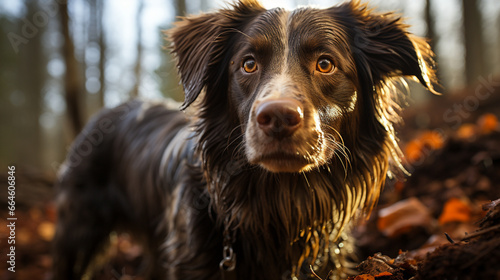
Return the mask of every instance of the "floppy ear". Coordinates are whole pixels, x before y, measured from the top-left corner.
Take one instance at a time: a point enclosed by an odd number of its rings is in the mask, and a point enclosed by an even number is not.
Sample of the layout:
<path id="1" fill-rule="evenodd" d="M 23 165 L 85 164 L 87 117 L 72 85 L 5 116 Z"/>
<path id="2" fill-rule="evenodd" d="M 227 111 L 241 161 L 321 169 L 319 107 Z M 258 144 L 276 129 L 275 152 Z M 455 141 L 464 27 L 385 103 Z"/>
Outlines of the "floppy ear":
<path id="1" fill-rule="evenodd" d="M 217 88 L 227 74 L 227 65 L 224 64 L 230 56 L 231 48 L 230 40 L 243 25 L 246 20 L 264 9 L 256 0 L 246 0 L 237 3 L 228 9 L 222 9 L 217 12 L 184 18 L 179 22 L 176 23 L 175 27 L 166 32 L 168 38 L 172 43 L 171 49 L 177 60 L 177 67 L 185 93 L 185 99 L 181 109 L 185 109 L 196 100 L 203 88 L 210 84 L 213 88 Z"/>
<path id="2" fill-rule="evenodd" d="M 205 14 L 197 17 L 185 18 L 181 22 L 177 22 L 175 27 L 166 32 L 169 40 L 172 42 L 172 53 L 177 57 L 177 66 L 181 79 L 185 94 L 185 99 L 181 109 L 183 110 L 189 106 L 197 97 L 205 85 L 207 69 L 211 59 L 210 55 L 214 46 L 215 39 L 220 32 L 220 28 L 217 24 L 218 18 L 218 14 Z"/>
<path id="3" fill-rule="evenodd" d="M 383 14 L 378 14 L 368 9 L 365 4 L 361 4 L 357 1 L 353 1 L 334 8 L 336 17 L 351 30 L 352 50 L 359 74 L 370 81 L 372 87 L 387 78 L 398 76 L 411 76 L 417 80 L 425 87 L 433 93 L 438 93 L 433 89 L 436 82 L 435 64 L 433 58 L 434 54 L 425 40 L 412 35 L 407 30 L 407 25 L 403 24 L 400 18 L 391 13 Z"/>

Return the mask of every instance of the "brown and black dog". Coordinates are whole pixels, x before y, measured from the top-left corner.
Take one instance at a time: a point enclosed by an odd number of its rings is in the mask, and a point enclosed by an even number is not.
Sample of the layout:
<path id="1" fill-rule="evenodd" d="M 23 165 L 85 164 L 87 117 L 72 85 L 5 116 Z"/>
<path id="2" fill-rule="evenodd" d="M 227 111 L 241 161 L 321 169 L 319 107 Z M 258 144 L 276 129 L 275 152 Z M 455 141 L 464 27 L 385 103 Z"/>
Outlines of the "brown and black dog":
<path id="1" fill-rule="evenodd" d="M 392 14 L 377 14 L 356 1 L 325 9 L 301 8 L 291 11 L 277 8 L 266 11 L 257 1 L 247 0 L 216 12 L 185 18 L 168 32 L 185 92 L 183 109 L 195 105 L 195 117 L 189 120 L 185 114 L 166 108 L 163 104 L 132 101 L 113 109 L 106 109 L 93 119 L 74 143 L 61 173 L 58 185 L 59 220 L 55 242 L 55 279 L 79 279 L 89 270 L 89 264 L 114 230 L 125 230 L 136 235 L 149 250 L 144 262 L 144 274 L 147 279 L 296 279 L 312 279 L 311 266 L 322 278 L 342 264 L 337 253 L 338 236 L 357 213 L 368 213 L 376 202 L 388 172 L 402 173 L 401 156 L 393 126 L 398 121 L 397 84 L 404 77 L 414 78 L 432 92 L 435 79 L 433 53 L 425 41 L 410 34 L 400 19 Z"/>

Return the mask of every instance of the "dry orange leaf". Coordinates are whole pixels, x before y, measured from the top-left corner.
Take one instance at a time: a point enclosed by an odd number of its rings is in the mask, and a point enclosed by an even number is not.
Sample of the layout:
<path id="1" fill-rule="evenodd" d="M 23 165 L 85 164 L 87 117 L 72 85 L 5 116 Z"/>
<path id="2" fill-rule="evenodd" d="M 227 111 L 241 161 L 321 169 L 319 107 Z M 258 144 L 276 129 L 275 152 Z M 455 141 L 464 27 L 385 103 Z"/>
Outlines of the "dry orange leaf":
<path id="1" fill-rule="evenodd" d="M 425 131 L 420 137 L 421 142 L 423 142 L 423 145 L 432 149 L 435 150 L 442 148 L 444 144 L 444 140 L 441 134 L 435 131 Z"/>
<path id="2" fill-rule="evenodd" d="M 418 138 L 408 142 L 405 148 L 405 154 L 409 162 L 413 163 L 419 160 L 424 156 L 430 151 L 439 149 L 444 146 L 444 139 L 441 134 L 435 131 L 424 131 Z"/>
<path id="3" fill-rule="evenodd" d="M 51 241 L 53 238 L 55 234 L 55 227 L 54 223 L 45 221 L 39 224 L 37 230 L 38 234 L 43 240 L 47 241 Z"/>
<path id="4" fill-rule="evenodd" d="M 414 140 L 407 143 L 405 149 L 405 154 L 409 162 L 412 163 L 418 161 L 422 156 L 422 144 L 419 140 Z"/>
<path id="5" fill-rule="evenodd" d="M 460 139 L 469 139 L 475 136 L 476 134 L 476 126 L 473 124 L 463 124 L 463 125 L 459 127 L 456 133 L 457 137 Z"/>
<path id="6" fill-rule="evenodd" d="M 375 277 L 371 275 L 365 274 L 361 274 L 363 275 L 359 275 L 354 278 L 354 280 L 375 280 Z"/>
<path id="7" fill-rule="evenodd" d="M 442 225 L 451 222 L 466 222 L 470 221 L 471 217 L 471 209 L 469 205 L 465 202 L 457 198 L 450 198 L 445 204 L 442 212 L 439 218 L 439 223 Z"/>
<path id="8" fill-rule="evenodd" d="M 380 277 L 388 276 L 392 276 L 393 274 L 389 272 L 385 271 L 387 272 L 382 272 L 375 276 L 375 278 Z"/>
<path id="9" fill-rule="evenodd" d="M 482 134 L 487 134 L 491 133 L 497 129 L 499 124 L 498 118 L 493 114 L 491 113 L 486 113 L 479 118 L 477 122 L 479 129 Z"/>
<path id="10" fill-rule="evenodd" d="M 431 223 L 433 219 L 430 212 L 427 207 L 420 202 L 417 198 L 411 197 L 409 198 L 398 202 L 388 207 L 379 210 L 378 214 L 377 227 L 380 232 L 389 237 L 394 237 L 409 231 L 413 227 L 417 226 L 428 227 Z"/>

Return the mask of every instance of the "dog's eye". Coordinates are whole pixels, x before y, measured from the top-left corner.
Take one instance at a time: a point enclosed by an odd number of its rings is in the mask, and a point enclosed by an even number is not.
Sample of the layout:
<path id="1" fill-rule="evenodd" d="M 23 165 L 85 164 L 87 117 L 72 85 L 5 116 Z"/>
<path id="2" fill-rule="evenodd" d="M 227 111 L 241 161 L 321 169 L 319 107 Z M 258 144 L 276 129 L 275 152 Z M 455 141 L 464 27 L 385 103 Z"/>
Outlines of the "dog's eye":
<path id="1" fill-rule="evenodd" d="M 317 62 L 316 66 L 316 70 L 322 73 L 331 73 L 334 67 L 333 63 L 330 59 L 326 58 L 320 58 Z"/>
<path id="2" fill-rule="evenodd" d="M 249 58 L 244 61 L 242 65 L 243 70 L 248 73 L 252 73 L 256 71 L 257 69 L 257 65 L 256 61 L 252 58 Z"/>

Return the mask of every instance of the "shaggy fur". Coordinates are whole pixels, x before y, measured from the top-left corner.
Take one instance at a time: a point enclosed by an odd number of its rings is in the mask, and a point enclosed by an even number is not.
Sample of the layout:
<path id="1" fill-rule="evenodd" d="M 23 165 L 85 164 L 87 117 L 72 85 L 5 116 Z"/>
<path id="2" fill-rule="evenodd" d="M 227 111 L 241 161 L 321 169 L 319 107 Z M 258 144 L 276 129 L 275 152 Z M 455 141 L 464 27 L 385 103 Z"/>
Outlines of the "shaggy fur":
<path id="1" fill-rule="evenodd" d="M 395 174 L 404 172 L 393 126 L 399 120 L 396 103 L 397 83 L 405 76 L 414 78 L 432 92 L 435 77 L 431 51 L 425 41 L 409 34 L 400 19 L 392 14 L 376 14 L 357 2 L 347 3 L 327 9 L 301 8 L 290 12 L 282 9 L 267 10 L 255 1 L 247 0 L 216 12 L 185 18 L 168 32 L 185 92 L 184 109 L 196 105 L 196 114 L 193 120 L 160 104 L 131 101 L 113 109 L 106 109 L 93 119 L 74 143 L 61 173 L 58 188 L 59 219 L 55 243 L 55 279 L 80 279 L 112 230 L 126 230 L 138 236 L 148 249 L 143 273 L 152 279 L 219 279 L 229 275 L 219 268 L 224 245 L 229 245 L 236 255 L 235 279 L 288 279 L 292 276 L 302 279 L 313 279 L 309 265 L 323 278 L 339 264 L 335 242 L 345 226 L 359 213 L 369 213 L 376 201 L 389 171 Z M 330 71 L 322 71 L 325 59 L 334 65 Z M 276 106 L 265 116 L 262 112 L 266 106 Z"/>

